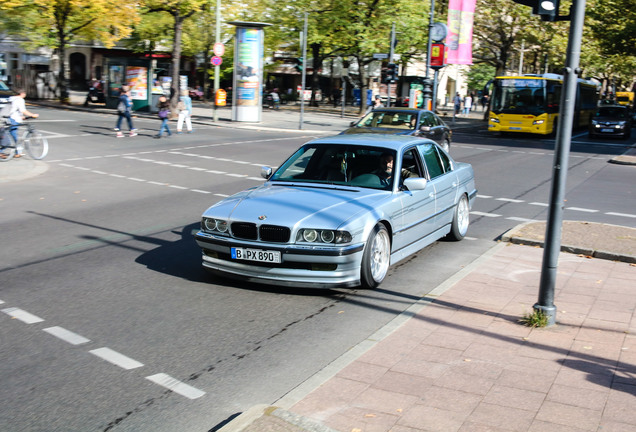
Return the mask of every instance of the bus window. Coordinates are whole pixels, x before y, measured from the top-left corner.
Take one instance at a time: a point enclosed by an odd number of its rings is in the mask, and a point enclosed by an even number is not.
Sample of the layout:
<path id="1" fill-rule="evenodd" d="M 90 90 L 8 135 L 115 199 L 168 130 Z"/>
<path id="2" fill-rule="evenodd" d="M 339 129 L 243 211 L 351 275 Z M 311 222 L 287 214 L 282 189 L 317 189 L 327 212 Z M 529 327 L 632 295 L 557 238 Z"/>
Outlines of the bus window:
<path id="1" fill-rule="evenodd" d="M 547 112 L 552 114 L 559 112 L 559 108 L 561 96 L 561 89 L 562 87 L 560 83 L 558 84 L 553 82 L 549 82 L 547 88 Z"/>

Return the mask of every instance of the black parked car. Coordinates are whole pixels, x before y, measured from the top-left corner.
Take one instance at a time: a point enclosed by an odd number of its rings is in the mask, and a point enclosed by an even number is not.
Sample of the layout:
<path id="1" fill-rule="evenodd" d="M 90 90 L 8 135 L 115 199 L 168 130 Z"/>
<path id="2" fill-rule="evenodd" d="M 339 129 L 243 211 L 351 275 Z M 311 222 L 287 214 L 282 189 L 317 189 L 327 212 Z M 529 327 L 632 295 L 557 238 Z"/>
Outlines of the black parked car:
<path id="1" fill-rule="evenodd" d="M 0 111 L 6 103 L 8 103 L 9 99 L 13 94 L 13 93 L 8 86 L 4 81 L 0 80 Z"/>
<path id="2" fill-rule="evenodd" d="M 633 117 L 629 107 L 618 105 L 608 106 L 600 106 L 593 117 L 589 126 L 589 137 L 604 136 L 615 136 L 627 139 L 631 136 L 631 131 L 633 124 Z"/>
<path id="3" fill-rule="evenodd" d="M 350 128 L 342 132 L 342 134 L 374 133 L 400 135 L 409 135 L 433 140 L 441 147 L 448 152 L 450 148 L 452 133 L 451 129 L 441 118 L 431 111 L 421 109 L 393 107 L 391 108 L 377 108 L 367 114 L 359 120 L 352 122 Z"/>

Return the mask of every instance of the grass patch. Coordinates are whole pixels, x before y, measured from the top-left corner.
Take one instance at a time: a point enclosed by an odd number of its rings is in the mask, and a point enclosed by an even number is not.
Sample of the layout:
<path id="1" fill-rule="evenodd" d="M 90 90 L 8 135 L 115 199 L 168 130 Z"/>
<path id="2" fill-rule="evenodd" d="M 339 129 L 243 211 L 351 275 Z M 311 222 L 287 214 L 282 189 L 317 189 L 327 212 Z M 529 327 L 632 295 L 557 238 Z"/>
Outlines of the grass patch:
<path id="1" fill-rule="evenodd" d="M 548 315 L 543 311 L 539 309 L 534 309 L 533 312 L 525 314 L 519 321 L 521 323 L 526 326 L 534 328 L 541 327 L 546 327 L 548 324 Z"/>

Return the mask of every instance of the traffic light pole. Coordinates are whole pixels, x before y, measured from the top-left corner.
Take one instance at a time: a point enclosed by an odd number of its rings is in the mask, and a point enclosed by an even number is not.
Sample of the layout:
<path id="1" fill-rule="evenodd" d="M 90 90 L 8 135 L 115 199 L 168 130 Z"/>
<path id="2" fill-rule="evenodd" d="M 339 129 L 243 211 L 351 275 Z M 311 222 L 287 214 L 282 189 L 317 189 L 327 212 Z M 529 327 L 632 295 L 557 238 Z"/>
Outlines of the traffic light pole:
<path id="1" fill-rule="evenodd" d="M 217 94 L 220 87 L 220 65 L 215 65 L 214 70 L 214 85 L 213 104 L 214 108 L 213 113 L 213 121 L 218 123 L 217 98 Z M 220 11 L 221 7 L 221 0 L 217 0 L 216 5 L 215 17 L 216 17 L 215 39 L 215 43 L 220 43 L 221 28 L 221 15 Z M 204 94 L 204 99 L 206 96 Z"/>
<path id="2" fill-rule="evenodd" d="M 306 58 L 307 42 L 308 20 L 308 14 L 309 13 L 305 12 L 304 17 L 304 22 L 303 31 L 301 35 L 302 55 L 302 67 L 301 90 L 300 94 L 301 102 L 300 114 L 299 125 L 299 129 L 302 130 L 304 121 L 303 119 L 304 113 L 304 98 L 306 82 Z"/>
<path id="3" fill-rule="evenodd" d="M 556 307 L 554 303 L 554 296 L 558 259 L 561 247 L 562 221 L 564 205 L 564 200 L 575 105 L 581 46 L 581 41 L 584 21 L 586 0 L 573 0 L 571 15 L 571 22 L 564 75 L 564 89 L 560 100 L 561 112 L 558 125 L 555 149 L 548 218 L 546 227 L 545 242 L 540 282 L 538 302 L 534 305 L 534 309 L 542 312 L 548 317 L 548 326 L 555 324 L 556 318 Z"/>

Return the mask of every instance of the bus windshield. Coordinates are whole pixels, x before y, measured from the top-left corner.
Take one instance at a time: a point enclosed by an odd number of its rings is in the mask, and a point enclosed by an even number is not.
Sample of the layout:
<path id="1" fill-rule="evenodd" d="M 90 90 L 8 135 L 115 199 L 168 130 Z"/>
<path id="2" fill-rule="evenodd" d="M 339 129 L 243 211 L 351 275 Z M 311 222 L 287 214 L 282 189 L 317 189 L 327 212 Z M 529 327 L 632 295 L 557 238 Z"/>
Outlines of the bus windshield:
<path id="1" fill-rule="evenodd" d="M 497 79 L 495 82 L 493 95 L 491 103 L 491 111 L 496 114 L 529 114 L 537 116 L 546 112 L 546 93 L 545 80 L 531 79 Z"/>

